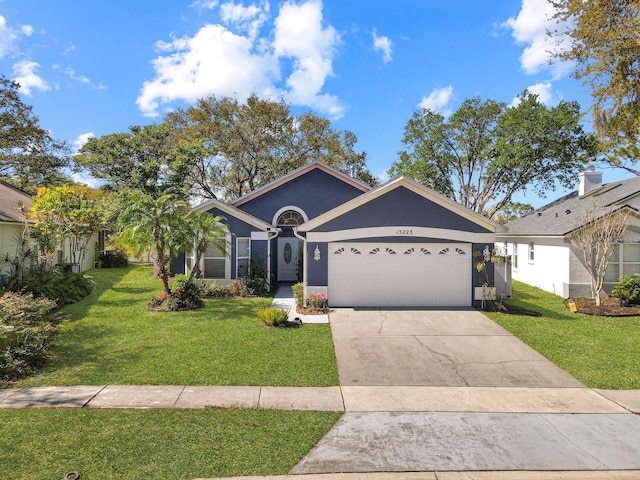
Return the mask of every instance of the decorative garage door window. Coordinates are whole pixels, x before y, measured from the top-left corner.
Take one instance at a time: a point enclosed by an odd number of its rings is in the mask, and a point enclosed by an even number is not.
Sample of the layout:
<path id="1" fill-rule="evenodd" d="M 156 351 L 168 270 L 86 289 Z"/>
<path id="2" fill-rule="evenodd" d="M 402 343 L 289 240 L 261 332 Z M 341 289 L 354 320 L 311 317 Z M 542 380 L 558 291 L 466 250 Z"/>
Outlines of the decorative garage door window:
<path id="1" fill-rule="evenodd" d="M 287 210 L 280 215 L 277 220 L 277 226 L 298 226 L 304 223 L 304 219 L 302 215 L 298 212 L 293 210 Z"/>
<path id="2" fill-rule="evenodd" d="M 365 247 L 364 252 L 369 255 L 397 255 L 398 251 L 394 248 L 383 246 Z M 424 247 L 416 248 L 417 247 L 402 248 L 400 251 L 403 255 L 432 255 L 432 252 L 428 248 Z M 359 255 L 363 253 L 360 249 L 352 247 L 339 247 L 333 251 L 333 255 Z M 467 255 L 466 251 L 460 248 L 456 248 L 444 247 L 446 248 L 436 249 L 439 255 L 447 255 L 452 256 Z"/>

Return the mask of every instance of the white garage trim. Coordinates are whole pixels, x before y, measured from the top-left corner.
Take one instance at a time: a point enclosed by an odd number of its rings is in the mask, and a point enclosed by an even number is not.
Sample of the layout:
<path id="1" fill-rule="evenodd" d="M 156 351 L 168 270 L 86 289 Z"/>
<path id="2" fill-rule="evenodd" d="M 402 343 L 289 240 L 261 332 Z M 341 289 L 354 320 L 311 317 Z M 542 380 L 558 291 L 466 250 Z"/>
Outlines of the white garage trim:
<path id="1" fill-rule="evenodd" d="M 495 233 L 476 233 L 457 230 L 426 227 L 406 226 L 387 226 L 383 227 L 373 227 L 339 230 L 327 232 L 309 232 L 306 239 L 310 242 L 331 242 L 365 238 L 396 237 L 416 237 L 440 239 L 450 241 L 454 241 L 478 243 L 493 243 L 495 240 Z"/>
<path id="2" fill-rule="evenodd" d="M 328 250 L 328 296 L 329 304 L 334 307 L 359 306 L 381 307 L 390 306 L 400 307 L 425 306 L 469 307 L 472 303 L 472 247 L 470 243 L 330 243 Z"/>

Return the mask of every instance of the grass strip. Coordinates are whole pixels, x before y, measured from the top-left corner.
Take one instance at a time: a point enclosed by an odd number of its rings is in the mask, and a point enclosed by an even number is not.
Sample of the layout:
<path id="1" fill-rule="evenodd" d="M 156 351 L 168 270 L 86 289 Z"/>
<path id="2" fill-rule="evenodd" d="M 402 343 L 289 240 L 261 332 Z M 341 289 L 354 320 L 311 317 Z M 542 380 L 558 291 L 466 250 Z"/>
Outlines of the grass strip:
<path id="1" fill-rule="evenodd" d="M 79 409 L 26 409 L 22 410 L 0 410 L 0 470 L 4 477 L 14 479 L 42 479 L 61 480 L 69 471 L 78 471 L 83 480 L 108 480 L 176 479 L 202 477 L 286 474 L 327 431 L 341 415 L 333 413 L 262 410 L 101 410 Z"/>
<path id="2" fill-rule="evenodd" d="M 534 317 L 487 312 L 486 315 L 587 386 L 592 388 L 615 389 L 640 389 L 640 317 L 608 317 L 573 314 L 563 307 L 563 298 L 514 280 L 512 298 L 509 303 L 517 307 L 540 312 L 543 317 Z"/>

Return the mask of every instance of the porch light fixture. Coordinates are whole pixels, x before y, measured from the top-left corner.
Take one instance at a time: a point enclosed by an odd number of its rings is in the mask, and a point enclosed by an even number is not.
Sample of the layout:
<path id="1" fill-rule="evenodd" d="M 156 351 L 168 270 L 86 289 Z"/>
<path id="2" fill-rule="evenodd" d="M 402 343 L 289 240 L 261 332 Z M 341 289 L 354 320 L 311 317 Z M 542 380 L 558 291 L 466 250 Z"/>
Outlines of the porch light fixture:
<path id="1" fill-rule="evenodd" d="M 488 246 L 489 245 L 486 245 L 483 251 L 483 256 L 485 263 L 487 263 L 491 261 L 491 252 Z"/>
<path id="2" fill-rule="evenodd" d="M 321 254 L 318 245 L 316 245 L 314 252 L 314 257 L 313 257 L 315 261 L 319 261 L 321 257 Z"/>

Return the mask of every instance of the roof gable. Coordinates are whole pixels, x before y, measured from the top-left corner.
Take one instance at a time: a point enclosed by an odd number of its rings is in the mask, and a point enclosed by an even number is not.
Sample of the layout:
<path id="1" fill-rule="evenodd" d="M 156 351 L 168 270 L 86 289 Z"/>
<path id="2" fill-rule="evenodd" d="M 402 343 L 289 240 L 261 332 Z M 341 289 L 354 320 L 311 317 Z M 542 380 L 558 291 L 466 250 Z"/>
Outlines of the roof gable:
<path id="1" fill-rule="evenodd" d="M 371 190 L 370 186 L 343 173 L 323 163 L 315 161 L 299 168 L 242 196 L 229 203 L 232 205 L 238 207 L 249 201 L 254 199 L 281 186 L 282 185 L 295 179 L 315 169 L 319 169 L 348 184 L 363 192 Z"/>
<path id="2" fill-rule="evenodd" d="M 328 226 L 335 220 L 343 216 L 347 217 L 351 212 L 356 212 L 369 205 L 374 207 L 381 204 L 380 202 L 384 197 L 395 198 L 403 197 L 415 203 L 415 199 L 424 199 L 436 206 L 439 214 L 448 211 L 460 217 L 459 228 L 466 222 L 468 226 L 472 224 L 486 231 L 495 232 L 502 229 L 501 225 L 481 215 L 476 213 L 444 196 L 406 177 L 399 177 L 323 214 L 298 227 L 298 231 L 304 232 L 318 229 L 321 230 L 323 226 Z M 380 215 L 393 222 L 402 221 L 401 216 L 390 206 L 391 210 L 385 211 L 380 211 Z M 424 216 L 432 212 L 418 211 L 405 211 L 408 216 Z M 349 221 L 354 228 L 358 226 Z"/>
<path id="3" fill-rule="evenodd" d="M 197 206 L 192 209 L 191 213 L 203 213 L 215 208 L 227 215 L 229 215 L 257 228 L 264 231 L 274 231 L 277 229 L 272 225 L 231 205 L 216 199 L 210 199 Z"/>
<path id="4" fill-rule="evenodd" d="M 577 190 L 540 208 L 521 218 L 509 222 L 505 225 L 508 230 L 507 236 L 564 236 L 570 233 L 580 226 L 589 212 L 600 210 L 603 215 L 610 213 L 612 209 L 628 206 L 636 211 L 640 205 L 640 177 L 636 177 L 627 180 L 612 182 L 595 189 L 580 197 Z"/>

